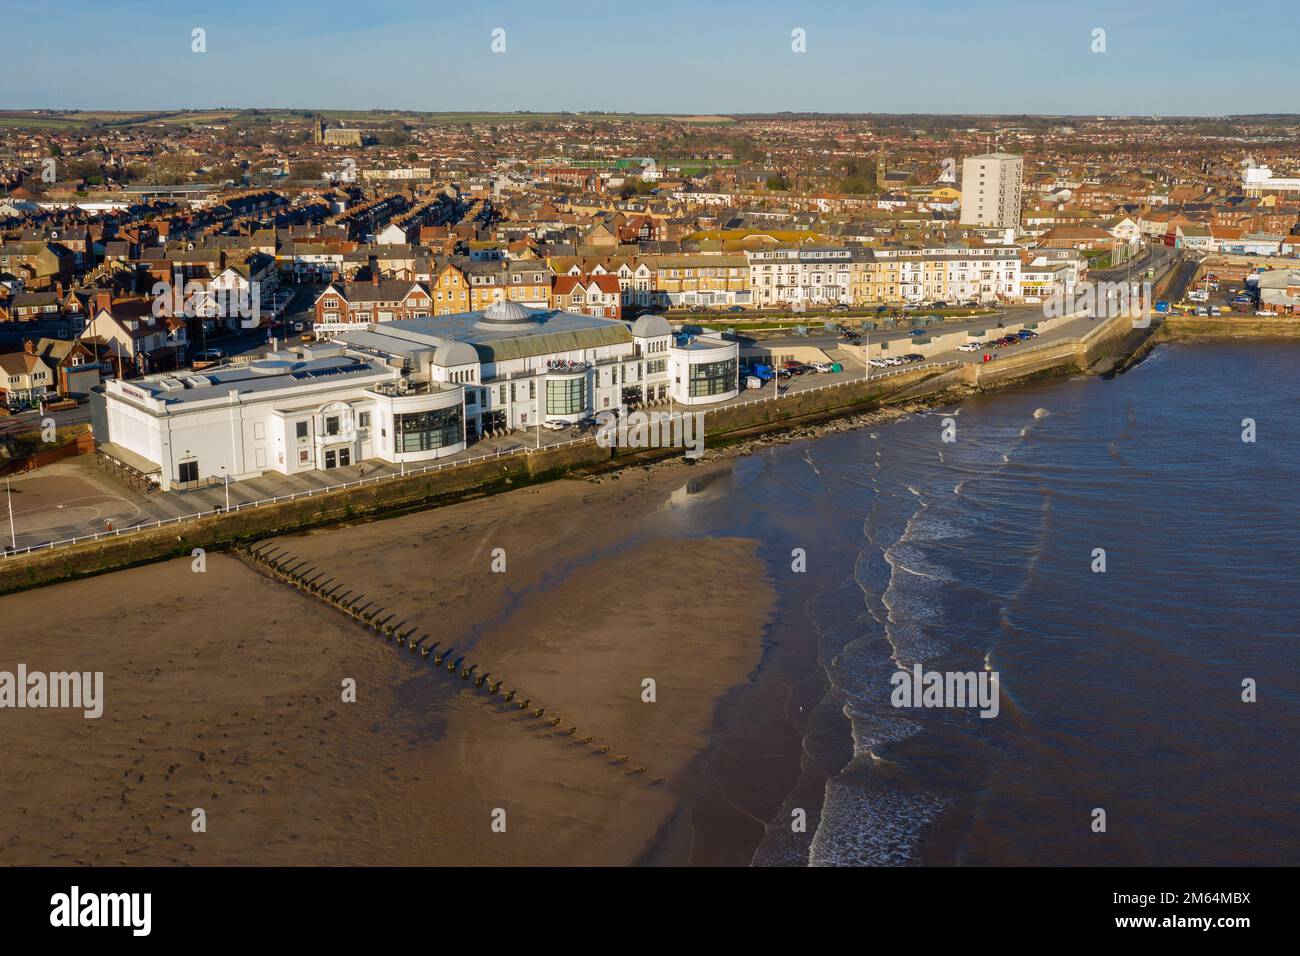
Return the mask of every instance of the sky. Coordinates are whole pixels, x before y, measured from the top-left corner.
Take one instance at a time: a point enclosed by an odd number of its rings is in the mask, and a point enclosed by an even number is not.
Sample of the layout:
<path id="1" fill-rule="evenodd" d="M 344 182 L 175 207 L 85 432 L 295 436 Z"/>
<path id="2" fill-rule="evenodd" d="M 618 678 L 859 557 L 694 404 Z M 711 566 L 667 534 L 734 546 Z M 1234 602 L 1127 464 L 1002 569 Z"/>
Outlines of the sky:
<path id="1" fill-rule="evenodd" d="M 6 54 L 0 81 L 0 108 L 163 109 L 222 107 L 375 108 L 435 111 L 603 111 L 692 114 L 778 112 L 1191 115 L 1300 112 L 1292 65 L 1300 40 L 1300 8 L 1295 0 L 1096 0 L 1086 4 L 1044 0 L 642 0 L 566 0 L 560 3 L 385 0 L 5 0 L 0 16 Z M 194 52 L 194 30 L 204 30 L 205 52 Z M 795 52 L 794 31 L 802 31 L 804 52 Z"/>

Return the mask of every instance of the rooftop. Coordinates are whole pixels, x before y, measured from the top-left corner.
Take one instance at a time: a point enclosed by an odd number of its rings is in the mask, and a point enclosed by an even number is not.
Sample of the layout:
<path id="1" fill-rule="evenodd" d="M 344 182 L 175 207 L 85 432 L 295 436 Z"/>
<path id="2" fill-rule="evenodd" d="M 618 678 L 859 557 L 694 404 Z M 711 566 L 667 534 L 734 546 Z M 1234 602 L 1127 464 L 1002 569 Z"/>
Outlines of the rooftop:
<path id="1" fill-rule="evenodd" d="M 341 333 L 335 340 L 341 344 L 394 355 L 407 355 L 434 348 L 434 365 L 464 364 L 453 347 L 457 343 L 472 346 L 480 362 L 488 363 L 547 354 L 575 351 L 633 341 L 631 333 L 624 322 L 556 310 L 529 309 L 515 303 L 505 303 L 495 312 L 489 310 L 371 324 L 367 329 Z"/>

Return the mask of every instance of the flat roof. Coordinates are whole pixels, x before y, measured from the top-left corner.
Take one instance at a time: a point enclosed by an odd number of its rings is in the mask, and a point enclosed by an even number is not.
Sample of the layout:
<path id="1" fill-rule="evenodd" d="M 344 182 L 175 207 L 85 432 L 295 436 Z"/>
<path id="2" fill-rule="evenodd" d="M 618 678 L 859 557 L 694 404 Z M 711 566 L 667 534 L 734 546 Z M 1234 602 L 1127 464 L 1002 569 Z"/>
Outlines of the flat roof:
<path id="1" fill-rule="evenodd" d="M 153 399 L 170 405 L 199 402 L 237 394 L 265 392 L 320 382 L 332 382 L 362 375 L 391 372 L 387 366 L 350 356 L 336 356 L 307 360 L 265 359 L 238 366 L 228 366 L 198 371 L 181 371 L 125 382 L 124 386 L 146 393 Z"/>

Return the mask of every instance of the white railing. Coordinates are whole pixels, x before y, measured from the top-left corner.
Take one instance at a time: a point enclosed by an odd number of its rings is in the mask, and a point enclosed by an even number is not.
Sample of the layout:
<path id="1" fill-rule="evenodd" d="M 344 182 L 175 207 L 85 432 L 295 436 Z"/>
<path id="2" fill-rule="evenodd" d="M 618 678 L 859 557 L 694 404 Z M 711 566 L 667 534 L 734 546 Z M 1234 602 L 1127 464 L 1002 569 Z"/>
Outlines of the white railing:
<path id="1" fill-rule="evenodd" d="M 3 557 L 17 557 L 81 543 L 94 542 L 140 532 L 283 502 L 382 483 L 481 462 L 593 442 L 595 435 L 544 444 L 540 449 L 525 445 L 461 459 L 433 463 L 420 467 L 292 493 L 231 504 L 229 508 L 222 507 L 133 525 L 108 531 L 96 532 L 19 548 L 4 552 Z M 869 384 L 885 378 L 932 368 L 936 369 L 961 364 L 953 360 L 900 367 L 872 374 L 869 379 L 844 377 L 835 382 L 798 389 L 794 394 L 804 394 L 857 384 Z M 710 414 L 789 397 L 793 393 L 787 392 L 780 396 L 767 395 L 704 409 L 685 408 L 675 414 L 682 415 L 700 411 Z"/>

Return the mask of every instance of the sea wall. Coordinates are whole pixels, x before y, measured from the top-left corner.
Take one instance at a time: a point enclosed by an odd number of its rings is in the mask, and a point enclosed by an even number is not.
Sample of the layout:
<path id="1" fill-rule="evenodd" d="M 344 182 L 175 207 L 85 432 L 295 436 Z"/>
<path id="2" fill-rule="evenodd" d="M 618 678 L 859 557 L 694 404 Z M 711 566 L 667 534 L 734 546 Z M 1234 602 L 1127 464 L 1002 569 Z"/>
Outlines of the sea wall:
<path id="1" fill-rule="evenodd" d="M 357 487 L 303 495 L 296 498 L 145 530 L 133 531 L 44 552 L 0 560 L 0 594 L 8 592 L 191 554 L 194 548 L 209 550 L 223 549 L 285 533 L 423 507 L 461 497 L 525 485 L 561 475 L 576 468 L 609 462 L 610 451 L 592 442 L 487 460 L 412 476 L 384 478 Z"/>
<path id="2" fill-rule="evenodd" d="M 1229 338 L 1244 337 L 1266 338 L 1271 337 L 1286 338 L 1300 337 L 1300 317 L 1287 317 L 1237 316 L 1230 315 L 1219 317 L 1173 316 L 1166 318 L 1159 333 L 1162 340 L 1186 340 L 1196 338 Z"/>
<path id="3" fill-rule="evenodd" d="M 193 549 L 222 550 L 274 536 L 340 523 L 395 514 L 560 477 L 577 471 L 602 469 L 679 455 L 680 449 L 604 449 L 593 441 L 490 459 L 416 475 L 383 477 L 361 486 L 306 495 L 287 500 L 62 547 L 54 550 L 0 560 L 0 594 L 191 554 Z M 773 401 L 756 394 L 751 402 L 706 413 L 706 445 L 721 445 L 765 432 L 847 415 L 877 405 L 909 401 L 940 394 L 956 386 L 998 388 L 1028 378 L 1086 367 L 1089 355 L 1121 338 L 1131 323 L 1114 321 L 1091 332 L 1087 341 L 1000 354 L 996 361 L 940 369 L 919 369 L 868 380 L 844 377 L 832 386 L 787 394 Z"/>

